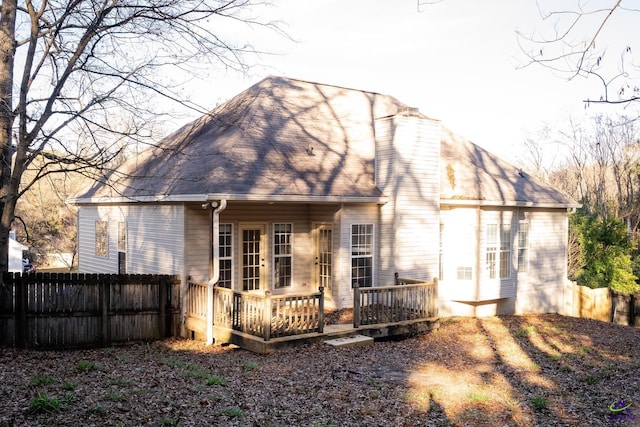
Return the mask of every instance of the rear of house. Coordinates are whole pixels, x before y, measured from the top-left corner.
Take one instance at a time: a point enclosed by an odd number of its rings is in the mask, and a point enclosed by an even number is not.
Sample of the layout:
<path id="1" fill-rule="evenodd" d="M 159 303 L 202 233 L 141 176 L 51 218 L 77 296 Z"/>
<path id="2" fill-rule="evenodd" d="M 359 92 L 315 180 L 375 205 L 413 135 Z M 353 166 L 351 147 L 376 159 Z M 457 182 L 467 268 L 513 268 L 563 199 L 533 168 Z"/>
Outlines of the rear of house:
<path id="1" fill-rule="evenodd" d="M 353 306 L 353 288 L 396 284 L 396 277 L 427 280 L 439 278 L 440 315 L 487 315 L 499 313 L 562 312 L 562 290 L 566 280 L 567 227 L 569 210 L 579 206 L 567 196 L 529 176 L 477 146 L 451 133 L 439 123 L 389 96 L 272 76 L 262 81 L 207 115 L 166 138 L 158 148 L 124 164 L 118 172 L 74 199 L 79 208 L 79 271 L 178 274 L 184 282 L 208 283 L 213 280 L 220 286 L 247 292 L 282 294 L 325 290 L 326 308 L 345 308 Z"/>

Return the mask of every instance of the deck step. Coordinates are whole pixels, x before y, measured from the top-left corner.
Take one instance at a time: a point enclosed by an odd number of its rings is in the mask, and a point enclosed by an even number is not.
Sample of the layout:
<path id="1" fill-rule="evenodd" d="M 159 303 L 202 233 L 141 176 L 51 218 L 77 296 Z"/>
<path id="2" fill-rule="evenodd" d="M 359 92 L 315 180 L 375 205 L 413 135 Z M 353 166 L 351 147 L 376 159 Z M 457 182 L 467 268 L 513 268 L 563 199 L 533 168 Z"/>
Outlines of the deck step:
<path id="1" fill-rule="evenodd" d="M 337 348 L 356 347 L 365 346 L 372 346 L 374 343 L 374 339 L 370 337 L 362 335 L 353 335 L 355 336 L 342 337 L 324 341 L 327 344 L 333 346 Z"/>

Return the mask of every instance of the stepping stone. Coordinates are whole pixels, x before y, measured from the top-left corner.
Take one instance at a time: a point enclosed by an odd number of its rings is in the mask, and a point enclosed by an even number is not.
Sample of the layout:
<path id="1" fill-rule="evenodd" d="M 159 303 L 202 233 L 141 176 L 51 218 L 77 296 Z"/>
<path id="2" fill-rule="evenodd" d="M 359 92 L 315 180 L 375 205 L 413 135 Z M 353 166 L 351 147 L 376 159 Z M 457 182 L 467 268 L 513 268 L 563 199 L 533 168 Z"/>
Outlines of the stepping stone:
<path id="1" fill-rule="evenodd" d="M 354 336 L 337 338 L 325 341 L 325 343 L 338 348 L 350 347 L 371 346 L 374 344 L 374 339 L 370 337 L 361 335 L 356 335 Z"/>

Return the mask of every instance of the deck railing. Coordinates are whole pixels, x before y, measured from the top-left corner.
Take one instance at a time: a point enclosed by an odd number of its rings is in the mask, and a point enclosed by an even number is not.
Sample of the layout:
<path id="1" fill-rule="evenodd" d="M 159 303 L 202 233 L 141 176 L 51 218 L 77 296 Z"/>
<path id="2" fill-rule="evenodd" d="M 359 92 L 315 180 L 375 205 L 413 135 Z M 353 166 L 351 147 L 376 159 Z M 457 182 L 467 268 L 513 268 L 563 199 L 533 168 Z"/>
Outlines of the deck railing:
<path id="1" fill-rule="evenodd" d="M 429 282 L 403 278 L 397 278 L 397 286 L 375 287 L 359 287 L 357 282 L 354 286 L 354 327 L 358 328 L 362 325 L 369 325 L 409 321 L 432 318 L 437 316 L 438 297 L 437 293 L 438 283 L 436 278 Z"/>
<path id="2" fill-rule="evenodd" d="M 324 323 L 324 292 L 322 287 L 318 293 L 289 295 L 272 295 L 270 291 L 260 294 L 236 291 L 219 287 L 214 287 L 214 325 L 225 327 L 262 338 L 267 341 L 272 338 L 317 332 L 322 334 Z"/>

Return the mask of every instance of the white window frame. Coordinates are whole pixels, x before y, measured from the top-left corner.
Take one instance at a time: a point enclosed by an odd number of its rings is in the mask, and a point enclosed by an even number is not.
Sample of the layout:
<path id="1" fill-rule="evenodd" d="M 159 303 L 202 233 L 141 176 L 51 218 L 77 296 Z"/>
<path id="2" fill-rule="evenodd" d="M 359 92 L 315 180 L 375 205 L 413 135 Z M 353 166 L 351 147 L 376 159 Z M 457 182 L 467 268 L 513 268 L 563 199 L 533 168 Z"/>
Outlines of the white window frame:
<path id="1" fill-rule="evenodd" d="M 528 219 L 521 219 L 518 221 L 517 244 L 517 263 L 518 273 L 528 273 L 529 271 L 529 223 Z"/>
<path id="2" fill-rule="evenodd" d="M 96 220 L 95 223 L 94 236 L 95 234 L 95 256 L 97 257 L 108 258 L 109 252 L 109 222 L 102 220 Z"/>
<path id="3" fill-rule="evenodd" d="M 350 240 L 351 262 L 351 282 L 352 286 L 357 282 L 360 287 L 373 287 L 375 276 L 374 260 L 375 246 L 375 226 L 371 223 L 355 223 L 350 225 Z M 362 276 L 354 277 L 354 271 L 368 268 L 370 271 L 370 276 Z M 354 262 L 359 262 L 369 260 L 369 265 L 354 265 Z M 362 284 L 360 278 L 369 278 Z"/>
<path id="4" fill-rule="evenodd" d="M 233 232 L 234 232 L 232 223 L 220 223 L 218 228 L 219 250 L 218 260 L 219 276 L 218 285 L 225 288 L 234 289 L 234 266 L 233 257 L 234 251 Z M 221 281 L 223 275 L 223 271 L 229 270 L 229 279 L 228 280 Z M 223 263 L 229 263 L 229 269 L 223 269 Z M 222 238 L 228 239 L 229 243 L 228 245 L 222 242 Z"/>
<path id="5" fill-rule="evenodd" d="M 118 238 L 117 242 L 118 258 L 118 274 L 127 274 L 127 225 L 126 221 L 118 221 Z"/>
<path id="6" fill-rule="evenodd" d="M 490 223 L 486 225 L 485 239 L 485 271 L 489 279 L 508 279 L 511 275 L 511 224 Z"/>
<path id="7" fill-rule="evenodd" d="M 282 289 L 291 288 L 293 284 L 294 261 L 293 253 L 294 225 L 290 222 L 279 222 L 273 224 L 272 239 L 273 269 L 273 285 L 274 289 Z M 288 266 L 288 275 L 282 276 L 281 261 L 285 262 L 285 270 Z M 285 227 L 283 231 L 278 231 L 279 227 Z"/>

